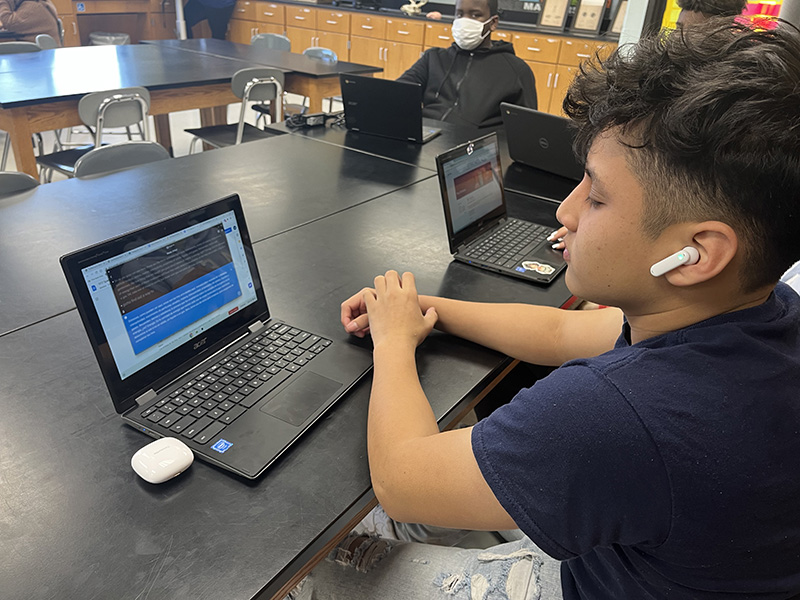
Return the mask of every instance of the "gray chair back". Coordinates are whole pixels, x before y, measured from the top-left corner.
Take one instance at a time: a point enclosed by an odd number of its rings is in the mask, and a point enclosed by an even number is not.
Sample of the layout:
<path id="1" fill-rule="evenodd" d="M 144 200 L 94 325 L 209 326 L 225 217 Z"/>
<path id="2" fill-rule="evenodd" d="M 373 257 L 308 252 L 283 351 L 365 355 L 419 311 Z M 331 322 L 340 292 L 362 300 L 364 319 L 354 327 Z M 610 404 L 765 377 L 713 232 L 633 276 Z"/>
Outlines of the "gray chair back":
<path id="1" fill-rule="evenodd" d="M 282 120 L 282 103 L 284 80 L 284 74 L 281 70 L 264 67 L 252 67 L 237 71 L 232 78 L 231 86 L 233 94 L 242 99 L 242 103 L 235 144 L 241 143 L 244 129 L 245 113 L 248 101 L 262 103 L 269 101 L 276 100 L 276 121 Z"/>
<path id="2" fill-rule="evenodd" d="M 291 42 L 289 38 L 283 35 L 272 33 L 263 33 L 252 36 L 250 44 L 254 46 L 291 52 Z"/>
<path id="3" fill-rule="evenodd" d="M 334 51 L 328 48 L 314 46 L 316 47 L 310 47 L 303 51 L 303 55 L 322 62 L 334 64 L 338 62 L 338 57 Z"/>
<path id="4" fill-rule="evenodd" d="M 120 170 L 170 158 L 169 152 L 158 143 L 149 141 L 129 141 L 96 148 L 79 158 L 75 165 L 74 174 L 77 178 Z"/>
<path id="5" fill-rule="evenodd" d="M 7 195 L 32 189 L 39 185 L 39 181 L 26 173 L 18 172 L 0 172 L 0 196 Z"/>
<path id="6" fill-rule="evenodd" d="M 87 94 L 80 99 L 78 106 L 79 115 L 84 124 L 95 128 L 95 146 L 101 146 L 103 128 L 126 127 L 142 122 L 144 139 L 149 141 L 149 132 L 147 116 L 150 103 L 150 95 L 148 89 L 141 87 L 132 87 Z"/>
<path id="7" fill-rule="evenodd" d="M 0 43 L 0 55 L 5 54 L 10 54 L 32 52 L 37 52 L 42 49 L 35 43 L 22 41 L 12 41 Z"/>
<path id="8" fill-rule="evenodd" d="M 54 49 L 60 46 L 59 45 L 58 42 L 51 36 L 47 34 L 40 34 L 35 37 L 35 42 L 38 47 L 43 50 L 50 49 Z"/>

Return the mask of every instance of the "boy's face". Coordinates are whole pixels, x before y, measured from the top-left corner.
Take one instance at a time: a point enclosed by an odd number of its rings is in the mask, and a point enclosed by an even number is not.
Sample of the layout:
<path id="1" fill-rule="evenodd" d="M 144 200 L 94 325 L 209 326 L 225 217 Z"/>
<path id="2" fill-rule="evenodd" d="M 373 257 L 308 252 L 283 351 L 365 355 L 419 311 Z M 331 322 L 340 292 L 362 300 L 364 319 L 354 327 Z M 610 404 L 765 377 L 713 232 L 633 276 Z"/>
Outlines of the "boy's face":
<path id="1" fill-rule="evenodd" d="M 455 8 L 455 18 L 469 18 L 484 23 L 492 17 L 487 0 L 457 0 Z M 486 26 L 493 29 L 496 20 Z"/>
<path id="2" fill-rule="evenodd" d="M 658 298 L 657 281 L 649 272 L 650 265 L 680 249 L 669 247 L 669 242 L 660 237 L 656 240 L 646 238 L 641 230 L 644 190 L 631 170 L 627 160 L 628 149 L 617 141 L 614 135 L 603 134 L 595 139 L 588 154 L 584 178 L 557 210 L 557 218 L 569 230 L 564 239 L 565 243 L 564 257 L 568 264 L 566 283 L 572 293 L 581 298 L 603 304 L 617 306 L 632 314 L 642 310 L 649 310 L 654 299 Z"/>

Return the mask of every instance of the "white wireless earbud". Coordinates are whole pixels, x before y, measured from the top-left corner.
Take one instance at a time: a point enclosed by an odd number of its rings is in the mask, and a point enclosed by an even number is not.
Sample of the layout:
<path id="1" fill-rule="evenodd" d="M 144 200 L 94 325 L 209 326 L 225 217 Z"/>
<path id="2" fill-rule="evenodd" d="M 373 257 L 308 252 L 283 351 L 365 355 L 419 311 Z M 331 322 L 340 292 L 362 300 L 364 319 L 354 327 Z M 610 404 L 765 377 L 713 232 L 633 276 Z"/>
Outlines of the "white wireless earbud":
<path id="1" fill-rule="evenodd" d="M 691 265 L 697 263 L 700 257 L 697 249 L 691 246 L 687 246 L 681 250 L 656 263 L 651 266 L 650 271 L 651 275 L 658 277 L 678 267 L 685 265 Z"/>

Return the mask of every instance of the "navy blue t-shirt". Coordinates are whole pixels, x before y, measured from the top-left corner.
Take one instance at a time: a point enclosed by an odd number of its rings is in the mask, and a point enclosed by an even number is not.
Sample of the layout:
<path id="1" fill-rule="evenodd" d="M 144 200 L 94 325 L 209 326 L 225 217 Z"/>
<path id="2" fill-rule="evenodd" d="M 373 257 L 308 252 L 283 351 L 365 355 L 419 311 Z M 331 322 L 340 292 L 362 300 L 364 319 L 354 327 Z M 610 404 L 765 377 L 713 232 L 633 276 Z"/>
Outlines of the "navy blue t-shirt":
<path id="1" fill-rule="evenodd" d="M 630 346 L 625 328 L 614 349 L 598 357 L 569 362 L 473 427 L 472 449 L 487 483 L 514 521 L 539 547 L 562 563 L 562 586 L 565 599 L 786 599 L 800 596 L 800 299 L 790 287 L 780 283 L 767 302 L 759 306 L 719 316 Z"/>

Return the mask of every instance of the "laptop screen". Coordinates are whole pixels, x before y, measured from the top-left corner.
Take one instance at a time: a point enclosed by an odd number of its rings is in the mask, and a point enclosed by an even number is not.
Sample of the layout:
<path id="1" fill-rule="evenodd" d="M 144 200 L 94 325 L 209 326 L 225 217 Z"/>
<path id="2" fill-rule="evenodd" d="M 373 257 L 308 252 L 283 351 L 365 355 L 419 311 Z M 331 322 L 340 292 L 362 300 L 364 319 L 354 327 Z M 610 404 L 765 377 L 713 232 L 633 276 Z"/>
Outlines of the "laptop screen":
<path id="1" fill-rule="evenodd" d="M 437 157 L 437 165 L 448 230 L 451 240 L 451 251 L 474 233 L 482 229 L 489 221 L 493 222 L 505 215 L 506 211 L 503 189 L 498 140 L 496 134 L 492 133 L 480 139 L 463 144 Z"/>
<path id="2" fill-rule="evenodd" d="M 252 278 L 244 252 L 239 226 L 232 210 L 155 240 L 136 238 L 130 240 L 125 251 L 82 269 L 83 276 L 121 378 L 125 379 L 240 310 L 256 301 Z"/>
<path id="3" fill-rule="evenodd" d="M 269 315 L 239 197 L 234 195 L 61 257 L 62 268 L 118 412 L 123 412 L 133 406 L 136 398 L 150 389 L 159 389 L 247 331 L 247 327 L 259 319 L 266 321 Z"/>

